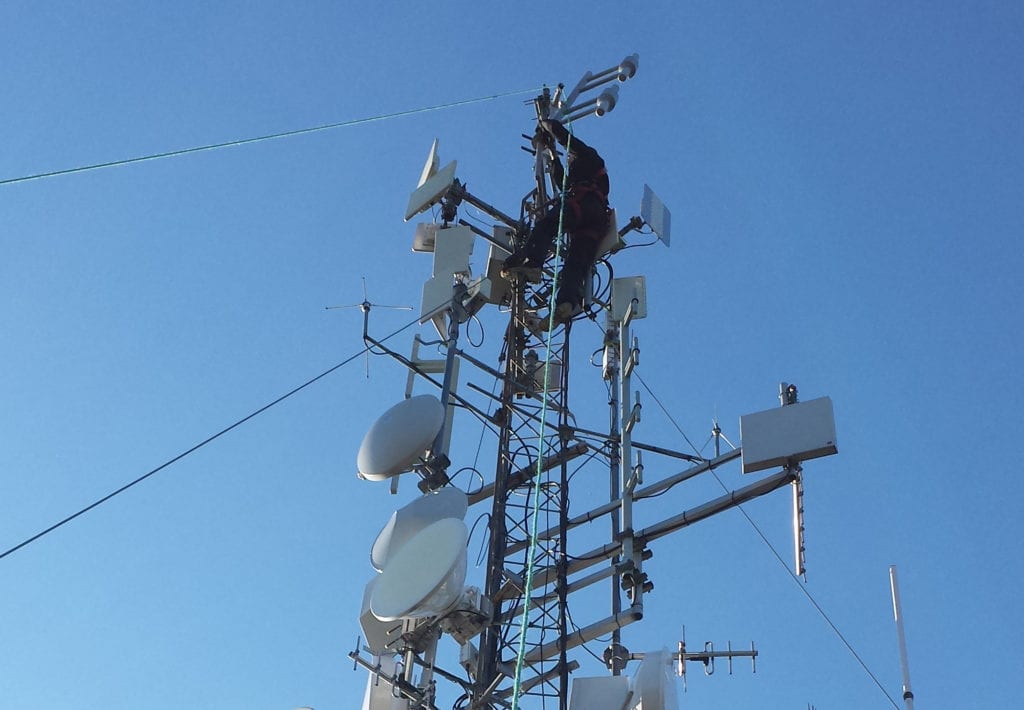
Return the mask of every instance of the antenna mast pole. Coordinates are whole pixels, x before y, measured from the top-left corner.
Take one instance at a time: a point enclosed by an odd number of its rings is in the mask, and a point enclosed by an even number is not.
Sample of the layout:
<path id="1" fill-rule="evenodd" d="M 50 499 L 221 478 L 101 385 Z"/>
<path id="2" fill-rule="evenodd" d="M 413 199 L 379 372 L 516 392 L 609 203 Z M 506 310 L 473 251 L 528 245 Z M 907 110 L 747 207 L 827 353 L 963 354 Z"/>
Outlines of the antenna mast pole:
<path id="1" fill-rule="evenodd" d="M 889 567 L 894 614 L 897 630 L 903 682 L 903 696 L 907 710 L 913 710 L 913 694 L 911 686 L 903 623 L 903 617 L 900 600 L 896 566 Z"/>

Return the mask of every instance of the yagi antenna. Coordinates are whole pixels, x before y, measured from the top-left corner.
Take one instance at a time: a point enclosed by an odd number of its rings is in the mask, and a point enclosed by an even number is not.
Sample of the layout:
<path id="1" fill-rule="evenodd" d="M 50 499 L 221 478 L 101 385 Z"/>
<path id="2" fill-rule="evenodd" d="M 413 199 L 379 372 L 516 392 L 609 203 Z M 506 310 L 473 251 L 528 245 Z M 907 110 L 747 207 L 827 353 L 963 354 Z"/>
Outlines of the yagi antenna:
<path id="1" fill-rule="evenodd" d="M 364 339 L 366 334 L 369 314 L 371 308 L 382 308 L 400 310 L 414 310 L 411 306 L 388 305 L 371 303 L 368 298 L 365 276 L 360 280 L 362 280 L 363 301 L 359 303 L 342 305 L 325 306 L 326 310 L 359 308 L 362 312 L 364 317 Z M 366 378 L 369 379 L 369 356 L 370 350 L 368 346 L 365 352 L 365 370 Z"/>

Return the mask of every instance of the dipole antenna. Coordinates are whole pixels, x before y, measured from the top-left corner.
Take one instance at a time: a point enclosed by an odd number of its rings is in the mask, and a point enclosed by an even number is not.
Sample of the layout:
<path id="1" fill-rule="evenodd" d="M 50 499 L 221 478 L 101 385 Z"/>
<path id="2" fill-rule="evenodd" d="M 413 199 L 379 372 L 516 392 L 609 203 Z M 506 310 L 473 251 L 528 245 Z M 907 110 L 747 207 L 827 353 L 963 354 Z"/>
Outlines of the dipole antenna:
<path id="1" fill-rule="evenodd" d="M 903 617 L 900 600 L 896 566 L 889 567 L 894 616 L 897 628 L 898 641 L 903 681 L 903 696 L 907 710 L 913 710 L 913 694 L 911 687 L 903 622 Z"/>
<path id="2" fill-rule="evenodd" d="M 362 280 L 363 301 L 359 303 L 340 305 L 326 306 L 324 310 L 345 309 L 358 308 L 362 311 L 364 324 L 363 323 L 364 342 L 366 342 L 366 337 L 368 330 L 368 319 L 371 308 L 382 308 L 398 310 L 414 310 L 411 306 L 388 305 L 371 303 L 368 298 L 365 275 L 360 280 Z M 368 343 L 365 352 L 365 374 L 367 379 L 369 379 L 369 361 L 370 347 Z"/>

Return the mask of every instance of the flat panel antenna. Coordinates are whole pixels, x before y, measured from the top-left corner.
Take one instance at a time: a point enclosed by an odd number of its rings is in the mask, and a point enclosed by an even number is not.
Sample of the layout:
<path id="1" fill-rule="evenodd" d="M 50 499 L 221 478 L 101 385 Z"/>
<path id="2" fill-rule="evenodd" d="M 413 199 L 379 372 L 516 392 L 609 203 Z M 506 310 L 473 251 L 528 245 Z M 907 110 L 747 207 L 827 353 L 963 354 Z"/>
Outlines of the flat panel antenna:
<path id="1" fill-rule="evenodd" d="M 837 453 L 835 426 L 832 401 L 827 396 L 817 399 L 742 416 L 740 422 L 743 473 L 750 473 L 777 466 L 785 466 L 811 459 Z"/>
<path id="2" fill-rule="evenodd" d="M 435 138 L 434 140 L 419 180 L 417 184 L 417 188 L 421 187 L 426 183 L 428 179 L 432 177 L 437 173 L 439 165 L 438 151 L 439 139 Z"/>
<path id="3" fill-rule="evenodd" d="M 670 246 L 671 228 L 671 214 L 660 199 L 647 184 L 645 184 L 640 209 L 642 219 L 666 246 Z"/>
<path id="4" fill-rule="evenodd" d="M 437 150 L 439 141 L 435 139 L 429 152 L 416 189 L 411 193 L 404 218 L 406 222 L 416 215 L 428 209 L 441 200 L 454 183 L 457 161 L 452 161 L 438 170 L 439 159 Z"/>

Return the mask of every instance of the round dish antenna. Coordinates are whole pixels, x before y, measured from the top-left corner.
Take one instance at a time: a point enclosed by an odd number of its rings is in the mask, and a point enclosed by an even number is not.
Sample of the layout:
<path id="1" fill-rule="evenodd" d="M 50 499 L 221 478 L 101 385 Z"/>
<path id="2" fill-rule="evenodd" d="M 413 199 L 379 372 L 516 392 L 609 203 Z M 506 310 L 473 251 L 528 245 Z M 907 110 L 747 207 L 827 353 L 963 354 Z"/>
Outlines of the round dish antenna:
<path id="1" fill-rule="evenodd" d="M 432 395 L 420 395 L 403 401 L 388 410 L 376 420 L 364 437 L 357 456 L 357 468 L 359 477 L 369 480 L 385 480 L 400 473 L 411 470 L 413 465 L 420 459 L 431 444 L 443 425 L 445 411 L 439 399 Z"/>
<path id="2" fill-rule="evenodd" d="M 392 555 L 371 592 L 370 607 L 373 614 L 382 621 L 392 621 L 404 618 L 420 618 L 438 616 L 458 601 L 462 593 L 466 574 L 468 529 L 463 521 L 451 517 L 428 525 Z"/>
<path id="3" fill-rule="evenodd" d="M 378 572 L 383 571 L 390 556 L 397 551 L 419 532 L 434 522 L 448 518 L 463 520 L 468 510 L 468 499 L 465 493 L 459 489 L 449 486 L 418 498 L 392 514 L 388 522 L 380 532 L 371 548 L 370 556 L 372 565 Z"/>

